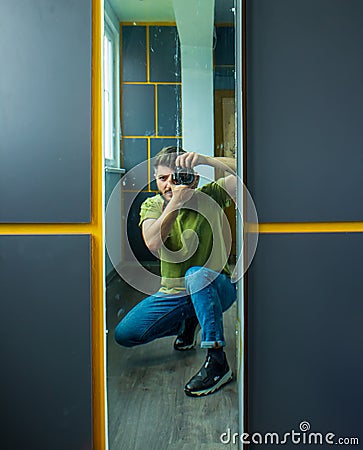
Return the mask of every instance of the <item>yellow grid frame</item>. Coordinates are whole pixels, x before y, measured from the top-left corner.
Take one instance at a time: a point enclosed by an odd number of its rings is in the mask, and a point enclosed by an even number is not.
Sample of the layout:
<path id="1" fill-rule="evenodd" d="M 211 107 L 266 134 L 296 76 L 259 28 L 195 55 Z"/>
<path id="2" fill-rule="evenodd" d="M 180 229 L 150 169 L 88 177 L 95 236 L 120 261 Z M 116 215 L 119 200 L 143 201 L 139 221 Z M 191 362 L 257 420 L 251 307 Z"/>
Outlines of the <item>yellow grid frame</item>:
<path id="1" fill-rule="evenodd" d="M 173 86 L 177 85 L 181 86 L 183 82 L 166 82 L 150 81 L 150 53 L 149 49 L 150 45 L 149 31 L 151 26 L 176 26 L 176 22 L 120 22 L 120 39 L 122 39 L 122 26 L 144 26 L 146 29 L 146 81 L 122 81 L 122 70 L 120 70 L 120 84 L 123 85 L 154 85 L 154 119 L 155 135 L 152 136 L 148 135 L 124 135 L 123 138 L 128 139 L 146 139 L 147 143 L 148 172 L 148 188 L 144 192 L 156 192 L 150 188 L 152 174 L 151 173 L 150 161 L 151 157 L 151 139 L 178 139 L 182 140 L 182 135 L 178 136 L 166 136 L 158 134 L 158 85 L 169 85 Z M 120 60 L 122 65 L 122 40 L 121 42 L 120 49 L 121 55 Z M 122 97 L 119 102 L 122 106 Z"/>

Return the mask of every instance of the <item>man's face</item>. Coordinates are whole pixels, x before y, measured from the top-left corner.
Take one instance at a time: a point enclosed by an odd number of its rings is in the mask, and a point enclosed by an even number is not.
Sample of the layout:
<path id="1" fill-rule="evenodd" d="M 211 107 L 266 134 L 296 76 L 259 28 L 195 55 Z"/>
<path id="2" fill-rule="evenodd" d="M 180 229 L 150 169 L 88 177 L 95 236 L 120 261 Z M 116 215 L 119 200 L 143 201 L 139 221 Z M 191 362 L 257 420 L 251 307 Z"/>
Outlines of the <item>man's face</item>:
<path id="1" fill-rule="evenodd" d="M 170 201 L 172 197 L 172 175 L 175 171 L 171 168 L 163 165 L 159 165 L 155 171 L 155 177 L 157 186 L 160 193 L 166 201 Z"/>

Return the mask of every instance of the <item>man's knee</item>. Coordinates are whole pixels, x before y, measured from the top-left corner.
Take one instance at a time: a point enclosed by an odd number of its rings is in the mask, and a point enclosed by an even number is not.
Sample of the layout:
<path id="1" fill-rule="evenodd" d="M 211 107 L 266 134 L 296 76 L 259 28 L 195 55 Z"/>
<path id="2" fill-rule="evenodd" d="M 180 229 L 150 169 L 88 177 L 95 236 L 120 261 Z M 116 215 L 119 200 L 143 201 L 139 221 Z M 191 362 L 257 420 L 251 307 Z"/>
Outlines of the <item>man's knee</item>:
<path id="1" fill-rule="evenodd" d="M 192 266 L 186 271 L 185 276 L 187 277 L 192 276 L 196 273 L 202 271 L 203 271 L 204 267 L 200 266 Z"/>
<path id="2" fill-rule="evenodd" d="M 131 330 L 128 326 L 121 321 L 117 326 L 114 333 L 115 341 L 120 345 L 126 347 L 133 347 L 133 346 L 141 344 L 139 337 L 135 335 L 135 330 Z"/>
<path id="3" fill-rule="evenodd" d="M 185 278 L 185 286 L 188 293 L 192 294 L 201 290 L 207 286 L 212 282 L 215 277 L 214 272 L 207 268 L 199 266 L 193 266 L 186 271 Z"/>

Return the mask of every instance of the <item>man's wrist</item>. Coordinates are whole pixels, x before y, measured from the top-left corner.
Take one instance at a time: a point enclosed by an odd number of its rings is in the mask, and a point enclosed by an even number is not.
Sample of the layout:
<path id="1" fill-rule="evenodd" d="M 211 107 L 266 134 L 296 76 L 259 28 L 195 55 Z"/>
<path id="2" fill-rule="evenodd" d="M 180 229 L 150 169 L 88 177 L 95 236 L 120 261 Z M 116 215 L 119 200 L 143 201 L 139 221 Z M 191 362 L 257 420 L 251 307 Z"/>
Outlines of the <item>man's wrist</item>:
<path id="1" fill-rule="evenodd" d="M 177 213 L 178 211 L 182 206 L 182 202 L 178 201 L 176 197 L 172 197 L 172 198 L 168 203 L 165 209 L 165 211 L 169 214 L 171 214 L 175 212 Z"/>

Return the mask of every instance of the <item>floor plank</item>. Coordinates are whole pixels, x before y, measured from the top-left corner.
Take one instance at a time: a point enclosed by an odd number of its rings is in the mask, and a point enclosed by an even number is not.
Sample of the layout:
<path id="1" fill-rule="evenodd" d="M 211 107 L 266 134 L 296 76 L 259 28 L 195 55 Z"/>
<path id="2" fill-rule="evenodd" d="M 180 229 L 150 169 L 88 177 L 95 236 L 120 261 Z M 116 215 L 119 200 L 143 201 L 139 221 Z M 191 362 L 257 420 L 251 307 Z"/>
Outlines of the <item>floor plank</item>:
<path id="1" fill-rule="evenodd" d="M 185 395 L 183 389 L 185 384 L 201 366 L 205 358 L 205 350 L 197 348 L 187 352 L 177 352 L 173 350 L 173 337 L 163 338 L 145 345 L 132 348 L 124 348 L 116 344 L 113 337 L 113 330 L 120 317 L 145 296 L 141 293 L 135 291 L 118 278 L 114 278 L 108 287 L 107 296 L 108 358 L 107 369 L 108 419 L 109 450 L 142 450 L 146 447 L 151 450 L 176 449 L 174 450 L 236 448 L 236 445 L 228 445 L 220 443 L 220 435 L 229 428 L 233 431 L 238 431 L 238 401 L 236 376 L 236 339 L 235 335 L 236 313 L 236 305 L 226 312 L 224 320 L 227 344 L 226 351 L 229 363 L 234 374 L 234 380 L 215 394 L 200 398 L 190 398 Z"/>

